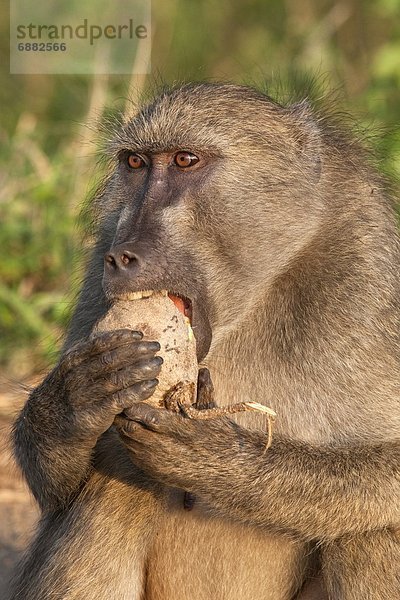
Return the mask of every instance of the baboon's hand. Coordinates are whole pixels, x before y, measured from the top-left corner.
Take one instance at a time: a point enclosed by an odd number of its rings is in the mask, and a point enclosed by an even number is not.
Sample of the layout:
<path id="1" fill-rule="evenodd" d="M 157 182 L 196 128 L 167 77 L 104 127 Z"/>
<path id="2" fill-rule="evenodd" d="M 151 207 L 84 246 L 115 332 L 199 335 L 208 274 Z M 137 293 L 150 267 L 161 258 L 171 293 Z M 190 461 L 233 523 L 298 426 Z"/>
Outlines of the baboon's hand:
<path id="1" fill-rule="evenodd" d="M 233 444 L 238 437 L 236 424 L 228 419 L 202 420 L 187 418 L 172 412 L 155 408 L 143 403 L 138 403 L 129 412 L 129 418 L 124 414 L 117 416 L 114 422 L 124 444 L 127 448 L 134 463 L 157 480 L 173 486 L 191 490 L 190 483 L 198 479 L 199 469 L 204 475 L 207 470 L 219 469 L 225 459 L 232 454 Z M 213 387 L 208 369 L 201 369 L 199 373 L 197 399 L 195 406 L 199 411 L 215 407 Z"/>
<path id="2" fill-rule="evenodd" d="M 67 419 L 64 427 L 70 426 L 74 435 L 81 436 L 86 440 L 93 438 L 94 443 L 100 435 L 110 427 L 116 415 L 133 404 L 147 399 L 152 395 L 158 382 L 157 377 L 160 372 L 163 359 L 155 355 L 160 349 L 159 342 L 142 341 L 143 333 L 127 330 L 118 330 L 100 334 L 90 340 L 81 342 L 75 346 L 64 355 L 52 375 L 43 385 L 61 387 L 63 394 Z"/>
<path id="3" fill-rule="evenodd" d="M 158 382 L 156 378 L 161 369 L 162 359 L 154 354 L 160 350 L 159 342 L 146 342 L 142 340 L 142 334 L 128 330 L 121 330 L 101 334 L 90 340 L 79 343 L 62 357 L 59 364 L 31 394 L 14 426 L 13 436 L 15 455 L 33 493 L 43 509 L 60 508 L 76 493 L 87 476 L 93 462 L 93 449 L 100 435 L 110 427 L 116 415 L 134 403 L 144 400 L 151 396 Z"/>
<path id="4" fill-rule="evenodd" d="M 144 403 L 138 403 L 129 412 L 129 419 L 122 415 L 116 416 L 115 423 L 123 443 L 128 450 L 133 463 L 159 482 L 195 493 L 202 492 L 199 483 L 210 475 L 223 471 L 226 464 L 231 464 L 240 442 L 235 423 L 226 418 L 207 420 L 189 419 L 175 413 L 153 407 Z"/>

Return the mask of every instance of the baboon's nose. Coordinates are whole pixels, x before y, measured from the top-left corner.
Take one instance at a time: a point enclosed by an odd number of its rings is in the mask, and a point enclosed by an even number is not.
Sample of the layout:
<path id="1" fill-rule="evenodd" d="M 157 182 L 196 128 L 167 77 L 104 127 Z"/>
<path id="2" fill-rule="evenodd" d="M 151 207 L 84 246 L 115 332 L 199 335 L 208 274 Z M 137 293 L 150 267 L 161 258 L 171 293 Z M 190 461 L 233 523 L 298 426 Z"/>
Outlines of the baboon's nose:
<path id="1" fill-rule="evenodd" d="M 130 248 L 129 244 L 121 244 L 113 247 L 104 257 L 104 265 L 105 271 L 109 277 L 120 276 L 125 274 L 131 277 L 137 274 L 139 270 L 141 260 L 139 256 Z"/>

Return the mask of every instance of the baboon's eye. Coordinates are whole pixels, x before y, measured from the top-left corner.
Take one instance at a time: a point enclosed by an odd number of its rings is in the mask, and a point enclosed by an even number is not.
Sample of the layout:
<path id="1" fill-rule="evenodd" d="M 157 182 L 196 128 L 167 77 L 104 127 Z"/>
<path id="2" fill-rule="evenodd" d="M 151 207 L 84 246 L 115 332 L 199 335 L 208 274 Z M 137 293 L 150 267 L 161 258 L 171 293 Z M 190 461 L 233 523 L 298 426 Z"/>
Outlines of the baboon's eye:
<path id="1" fill-rule="evenodd" d="M 182 168 L 185 168 L 190 167 L 194 165 L 199 162 L 199 158 L 190 152 L 184 151 L 177 153 L 174 158 L 174 163 L 178 166 Z"/>
<path id="2" fill-rule="evenodd" d="M 146 166 L 146 163 L 144 159 L 139 155 L 135 153 L 132 153 L 128 155 L 127 160 L 129 167 L 133 169 L 138 169 L 142 168 Z"/>

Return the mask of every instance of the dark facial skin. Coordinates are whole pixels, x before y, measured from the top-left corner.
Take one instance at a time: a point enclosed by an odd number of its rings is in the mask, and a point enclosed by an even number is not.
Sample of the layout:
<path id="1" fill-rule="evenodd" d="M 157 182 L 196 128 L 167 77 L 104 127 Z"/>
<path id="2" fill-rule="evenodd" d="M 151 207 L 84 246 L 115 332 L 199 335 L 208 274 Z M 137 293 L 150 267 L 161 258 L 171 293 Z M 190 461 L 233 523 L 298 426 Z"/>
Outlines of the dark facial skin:
<path id="1" fill-rule="evenodd" d="M 211 156 L 198 156 L 187 150 L 176 150 L 172 152 L 146 154 L 121 151 L 118 156 L 118 171 L 121 182 L 120 193 L 134 198 L 132 210 L 121 215 L 111 249 L 105 256 L 103 286 L 106 297 L 110 299 L 135 291 L 148 289 L 155 290 L 165 289 L 189 299 L 192 306 L 192 326 L 196 336 L 198 360 L 202 360 L 207 353 L 211 342 L 211 327 L 207 316 L 209 312 L 205 288 L 201 281 L 201 275 L 195 265 L 193 256 L 179 248 L 177 252 L 168 247 L 170 243 L 166 237 L 162 222 L 162 210 L 178 206 L 192 190 L 201 185 L 201 181 L 206 177 L 211 165 Z M 157 256 L 157 245 L 165 244 L 167 248 L 161 256 Z M 171 262 L 177 268 L 171 269 Z M 140 236 L 134 232 L 140 230 Z"/>

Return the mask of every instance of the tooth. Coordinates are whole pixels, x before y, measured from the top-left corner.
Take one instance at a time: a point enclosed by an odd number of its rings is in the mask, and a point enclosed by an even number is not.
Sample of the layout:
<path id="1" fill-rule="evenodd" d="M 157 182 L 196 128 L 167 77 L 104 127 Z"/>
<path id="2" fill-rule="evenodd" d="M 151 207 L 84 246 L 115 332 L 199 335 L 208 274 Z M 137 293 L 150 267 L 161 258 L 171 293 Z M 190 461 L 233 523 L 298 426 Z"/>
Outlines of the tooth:
<path id="1" fill-rule="evenodd" d="M 159 295 L 167 297 L 168 295 L 168 290 L 161 290 L 156 292 L 153 290 L 142 290 L 144 291 L 130 292 L 126 294 L 121 294 L 120 298 L 122 299 L 135 300 L 144 298 L 148 298 L 156 294 Z"/>
<path id="2" fill-rule="evenodd" d="M 129 293 L 125 295 L 126 299 L 133 300 L 141 299 L 143 298 L 147 298 L 153 295 L 153 291 L 147 290 L 146 291 L 130 292 Z"/>
<path id="3" fill-rule="evenodd" d="M 142 297 L 142 292 L 132 292 L 128 294 L 129 299 L 134 300 L 141 299 Z"/>

